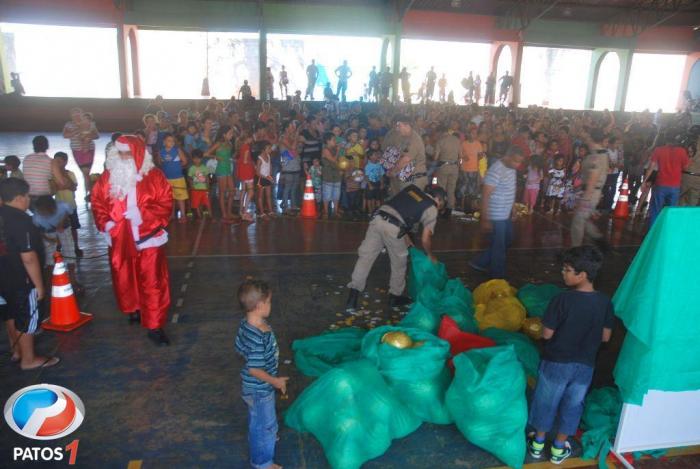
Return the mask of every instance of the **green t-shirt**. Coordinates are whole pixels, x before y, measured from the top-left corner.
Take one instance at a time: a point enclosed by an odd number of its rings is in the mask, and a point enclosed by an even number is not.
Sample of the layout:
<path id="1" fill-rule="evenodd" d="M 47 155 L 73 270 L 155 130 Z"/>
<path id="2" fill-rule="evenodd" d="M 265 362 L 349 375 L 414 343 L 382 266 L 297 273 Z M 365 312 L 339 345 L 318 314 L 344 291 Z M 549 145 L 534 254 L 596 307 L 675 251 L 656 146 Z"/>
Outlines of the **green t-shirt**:
<path id="1" fill-rule="evenodd" d="M 216 176 L 232 176 L 233 167 L 232 154 L 233 150 L 231 146 L 227 144 L 221 144 L 215 152 L 217 163 L 216 171 L 215 172 Z"/>
<path id="2" fill-rule="evenodd" d="M 195 190 L 209 190 L 209 179 L 208 177 L 211 173 L 211 169 L 203 163 L 198 166 L 191 166 L 188 171 L 188 175 L 192 181 L 192 188 Z"/>

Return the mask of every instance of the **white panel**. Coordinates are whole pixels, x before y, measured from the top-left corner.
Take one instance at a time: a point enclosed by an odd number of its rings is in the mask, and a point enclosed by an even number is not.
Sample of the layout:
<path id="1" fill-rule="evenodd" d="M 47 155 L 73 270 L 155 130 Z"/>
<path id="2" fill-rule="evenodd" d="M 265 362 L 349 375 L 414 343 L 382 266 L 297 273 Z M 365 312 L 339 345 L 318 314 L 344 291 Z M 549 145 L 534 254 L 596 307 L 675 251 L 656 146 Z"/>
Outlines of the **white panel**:
<path id="1" fill-rule="evenodd" d="M 624 404 L 613 449 L 618 453 L 687 446 L 700 444 L 700 390 L 683 392 L 665 392 L 651 390 L 645 397 L 641 406 Z"/>

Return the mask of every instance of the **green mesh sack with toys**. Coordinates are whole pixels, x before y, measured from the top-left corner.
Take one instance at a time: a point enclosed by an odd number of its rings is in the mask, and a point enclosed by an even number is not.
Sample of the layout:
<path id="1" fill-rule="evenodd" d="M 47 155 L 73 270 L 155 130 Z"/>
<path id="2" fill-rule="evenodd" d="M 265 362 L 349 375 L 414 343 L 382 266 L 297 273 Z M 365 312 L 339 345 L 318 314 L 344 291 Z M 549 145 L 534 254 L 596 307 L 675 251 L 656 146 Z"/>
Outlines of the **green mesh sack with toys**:
<path id="1" fill-rule="evenodd" d="M 418 329 L 390 326 L 382 326 L 367 333 L 362 342 L 362 355 L 373 362 L 396 396 L 423 421 L 438 424 L 449 424 L 452 420 L 444 402 L 445 393 L 451 381 L 451 375 L 445 364 L 449 356 L 449 343 L 426 331 Z"/>
<path id="2" fill-rule="evenodd" d="M 444 264 L 439 262 L 434 262 L 422 251 L 413 247 L 409 249 L 410 259 L 410 270 L 408 278 L 408 292 L 412 299 L 417 300 L 420 293 L 427 287 L 432 287 L 438 292 L 443 290 L 448 280 L 447 272 Z"/>
<path id="3" fill-rule="evenodd" d="M 359 469 L 366 461 L 381 456 L 389 447 L 393 439 L 403 438 L 417 429 L 421 423 L 420 419 L 397 399 L 372 362 L 363 359 L 343 364 L 325 373 L 304 390 L 285 414 L 285 424 L 298 431 L 311 433 L 320 441 L 330 465 L 335 469 Z"/>
<path id="4" fill-rule="evenodd" d="M 426 306 L 421 301 L 416 301 L 411 306 L 406 316 L 400 321 L 399 325 L 403 327 L 420 329 L 432 333 L 436 333 L 439 327 L 441 314 Z"/>
<path id="5" fill-rule="evenodd" d="M 513 345 L 516 356 L 522 365 L 527 375 L 533 377 L 537 376 L 540 359 L 540 355 L 537 347 L 530 338 L 523 334 L 518 332 L 512 332 L 495 328 L 490 328 L 481 332 L 481 335 L 489 338 L 493 340 L 499 345 Z"/>
<path id="6" fill-rule="evenodd" d="M 345 362 L 361 358 L 361 342 L 367 330 L 356 328 L 344 328 L 339 330 L 327 332 L 320 335 L 296 340 L 292 343 L 295 365 L 304 375 L 316 377 Z"/>
<path id="7" fill-rule="evenodd" d="M 527 315 L 531 317 L 543 317 L 552 298 L 565 290 L 553 284 L 526 284 L 518 290 L 517 297 L 527 310 Z"/>
<path id="8" fill-rule="evenodd" d="M 507 345 L 480 349 L 475 349 L 459 354 L 454 358 L 455 376 L 447 392 L 446 399 L 447 406 L 458 428 L 470 442 L 489 452 L 510 467 L 521 468 L 524 462 L 526 449 L 525 442 L 525 428 L 527 420 L 527 405 L 525 393 L 526 381 L 525 375 L 512 346 Z"/>

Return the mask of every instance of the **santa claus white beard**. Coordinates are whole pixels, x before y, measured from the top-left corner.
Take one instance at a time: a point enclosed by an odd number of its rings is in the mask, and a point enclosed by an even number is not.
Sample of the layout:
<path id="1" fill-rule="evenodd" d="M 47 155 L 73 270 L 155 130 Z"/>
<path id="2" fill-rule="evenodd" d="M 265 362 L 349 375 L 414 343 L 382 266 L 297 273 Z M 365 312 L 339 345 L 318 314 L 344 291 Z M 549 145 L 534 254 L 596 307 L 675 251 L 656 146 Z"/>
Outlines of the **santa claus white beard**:
<path id="1" fill-rule="evenodd" d="M 106 166 L 110 173 L 110 195 L 115 198 L 122 200 L 126 197 L 130 190 L 136 186 L 137 180 L 137 169 L 133 159 L 124 160 L 119 157 L 108 159 Z"/>

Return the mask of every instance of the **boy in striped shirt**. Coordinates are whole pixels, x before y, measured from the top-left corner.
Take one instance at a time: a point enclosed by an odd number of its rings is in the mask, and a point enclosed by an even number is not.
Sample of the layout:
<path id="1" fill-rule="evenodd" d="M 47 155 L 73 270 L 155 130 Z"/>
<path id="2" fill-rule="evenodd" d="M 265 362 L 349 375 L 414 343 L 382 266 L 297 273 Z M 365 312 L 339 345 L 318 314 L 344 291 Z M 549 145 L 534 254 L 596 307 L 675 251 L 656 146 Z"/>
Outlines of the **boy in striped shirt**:
<path id="1" fill-rule="evenodd" d="M 279 350 L 275 336 L 266 320 L 270 316 L 272 294 L 269 285 L 263 281 L 250 279 L 244 282 L 238 289 L 238 300 L 246 315 L 240 326 L 235 342 L 236 351 L 245 358 L 245 363 L 241 369 L 242 387 L 242 397 L 248 408 L 249 418 L 249 442 L 251 465 L 257 469 L 280 469 L 281 467 L 273 462 L 278 426 L 275 410 L 275 388 L 286 396 L 286 385 L 289 377 L 277 377 L 278 368 Z"/>

